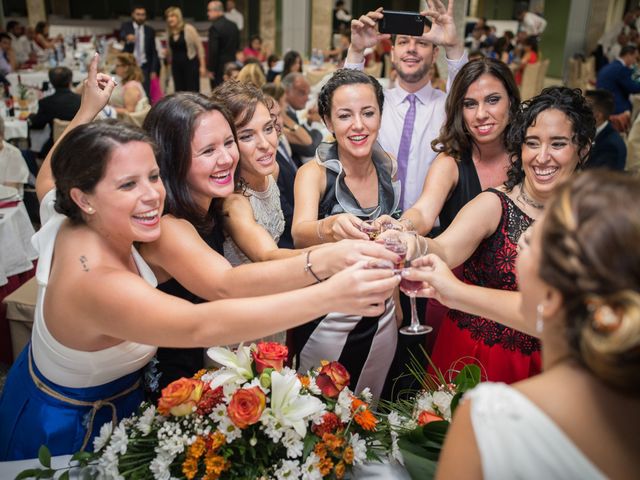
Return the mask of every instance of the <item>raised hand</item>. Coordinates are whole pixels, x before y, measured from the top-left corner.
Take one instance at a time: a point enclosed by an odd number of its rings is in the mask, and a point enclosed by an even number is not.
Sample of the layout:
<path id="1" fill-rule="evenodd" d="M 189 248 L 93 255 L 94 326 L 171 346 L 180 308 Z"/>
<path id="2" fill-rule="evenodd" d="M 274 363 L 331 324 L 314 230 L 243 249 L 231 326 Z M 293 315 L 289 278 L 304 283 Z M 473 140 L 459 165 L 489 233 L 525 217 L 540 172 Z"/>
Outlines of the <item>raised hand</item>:
<path id="1" fill-rule="evenodd" d="M 368 240 L 368 235 L 360 231 L 359 227 L 362 223 L 362 221 L 352 214 L 346 213 L 342 213 L 329 218 L 331 222 L 331 231 L 330 233 L 331 237 L 335 242 L 344 239 L 357 239 Z"/>
<path id="2" fill-rule="evenodd" d="M 383 18 L 382 7 L 376 10 L 368 12 L 367 14 L 351 21 L 351 45 L 350 50 L 356 53 L 361 53 L 367 48 L 373 47 L 377 44 L 379 40 L 386 38 L 390 38 L 390 34 L 379 34 L 377 27 L 378 21 Z"/>
<path id="3" fill-rule="evenodd" d="M 388 250 L 381 244 L 375 242 L 359 240 L 350 240 L 346 239 L 332 244 L 327 244 L 314 251 L 314 256 L 326 257 L 328 263 L 327 268 L 330 273 L 334 274 L 360 262 L 365 262 L 369 265 L 394 267 L 392 266 L 400 261 L 398 255 Z"/>
<path id="4" fill-rule="evenodd" d="M 332 290 L 335 310 L 342 313 L 367 316 L 376 316 L 384 313 L 384 302 L 391 297 L 400 280 L 399 275 L 395 275 L 391 269 L 367 268 L 367 262 L 362 261 L 335 275 L 325 282 Z"/>
<path id="5" fill-rule="evenodd" d="M 434 44 L 446 48 L 459 47 L 462 52 L 462 47 L 456 29 L 454 14 L 454 0 L 450 0 L 446 9 L 441 0 L 428 0 L 428 9 L 419 13 L 424 16 L 429 17 L 432 21 L 431 29 L 427 33 L 423 34 L 423 38 Z"/>
<path id="6" fill-rule="evenodd" d="M 91 121 L 108 103 L 110 97 L 116 84 L 111 76 L 103 73 L 98 73 L 98 69 L 99 55 L 96 53 L 89 66 L 87 79 L 83 82 L 81 105 L 78 114 L 82 116 L 84 120 Z"/>
<path id="7" fill-rule="evenodd" d="M 435 254 L 428 254 L 413 261 L 410 269 L 403 271 L 403 276 L 410 280 L 422 281 L 424 286 L 417 292 L 416 296 L 433 298 L 446 306 L 450 306 L 451 300 L 456 298 L 459 287 L 466 285 L 458 279 L 449 268 L 446 263 Z"/>

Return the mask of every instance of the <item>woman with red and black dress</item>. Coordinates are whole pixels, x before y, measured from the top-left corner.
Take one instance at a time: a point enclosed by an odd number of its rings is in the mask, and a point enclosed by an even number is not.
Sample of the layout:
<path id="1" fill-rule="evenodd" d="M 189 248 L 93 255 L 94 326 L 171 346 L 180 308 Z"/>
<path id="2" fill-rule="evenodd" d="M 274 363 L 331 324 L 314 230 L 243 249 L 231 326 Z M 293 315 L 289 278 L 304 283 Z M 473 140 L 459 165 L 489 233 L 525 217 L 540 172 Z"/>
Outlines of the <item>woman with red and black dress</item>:
<path id="1" fill-rule="evenodd" d="M 520 300 L 515 269 L 518 239 L 542 213 L 544 205 L 556 186 L 568 178 L 587 157 L 595 131 L 595 120 L 580 91 L 561 87 L 552 87 L 524 103 L 514 119 L 514 123 L 508 134 L 508 146 L 512 162 L 506 183 L 498 188 L 489 188 L 464 206 L 448 228 L 435 239 L 417 238 L 423 251 L 427 242 L 429 254 L 415 262 L 414 266 L 428 267 L 417 270 L 408 277 L 425 282 L 419 295 L 434 298 L 450 308 L 442 323 L 432 355 L 433 362 L 442 372 L 457 371 L 464 363 L 480 364 L 485 380 L 511 383 L 539 373 L 541 366 L 538 332 L 524 321 L 519 311 Z M 462 264 L 463 280 L 458 280 L 449 269 Z"/>

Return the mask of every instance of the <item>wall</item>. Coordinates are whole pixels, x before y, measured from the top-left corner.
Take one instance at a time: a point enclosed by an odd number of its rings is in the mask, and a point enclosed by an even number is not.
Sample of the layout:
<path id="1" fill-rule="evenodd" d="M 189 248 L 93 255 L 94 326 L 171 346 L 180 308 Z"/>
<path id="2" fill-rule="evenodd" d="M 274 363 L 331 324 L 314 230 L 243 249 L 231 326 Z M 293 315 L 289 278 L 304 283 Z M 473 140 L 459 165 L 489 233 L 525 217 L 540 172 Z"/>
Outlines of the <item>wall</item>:
<path id="1" fill-rule="evenodd" d="M 543 57 L 550 60 L 549 69 L 547 73 L 547 77 L 562 78 L 565 62 L 565 45 L 568 35 L 569 16 L 572 2 L 570 0 L 553 0 L 545 3 L 545 14 L 548 24 L 540 42 L 539 49 Z M 574 26 L 577 30 L 570 33 L 574 42 L 579 35 L 584 36 L 586 18 L 582 23 L 581 28 Z M 577 8 L 582 8 L 585 14 L 588 14 L 588 10 L 576 4 L 584 5 L 591 0 L 579 0 L 574 2 Z"/>

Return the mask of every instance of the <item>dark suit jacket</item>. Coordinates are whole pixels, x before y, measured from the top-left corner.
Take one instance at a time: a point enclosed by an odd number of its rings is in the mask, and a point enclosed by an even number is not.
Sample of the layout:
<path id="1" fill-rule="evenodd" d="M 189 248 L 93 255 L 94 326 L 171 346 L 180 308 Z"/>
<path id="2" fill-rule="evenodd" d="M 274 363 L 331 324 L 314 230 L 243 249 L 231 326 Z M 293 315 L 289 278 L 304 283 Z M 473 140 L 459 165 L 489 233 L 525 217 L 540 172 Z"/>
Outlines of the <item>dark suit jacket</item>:
<path id="1" fill-rule="evenodd" d="M 159 74 L 160 66 L 158 55 L 155 42 L 155 30 L 151 27 L 145 24 L 143 25 L 144 31 L 144 49 L 147 62 L 145 65 L 141 65 L 141 68 L 146 67 L 145 70 Z M 123 22 L 120 28 L 120 38 L 125 44 L 123 51 L 134 54 L 135 42 L 128 42 L 125 40 L 127 35 L 136 33 L 135 32 L 133 21 Z"/>
<path id="2" fill-rule="evenodd" d="M 601 69 L 597 77 L 597 88 L 605 89 L 613 93 L 615 101 L 615 107 L 614 114 L 619 114 L 632 109 L 631 103 L 628 96 L 633 93 L 640 93 L 640 82 L 632 80 L 632 69 L 626 66 L 617 59 Z"/>
<path id="3" fill-rule="evenodd" d="M 584 169 L 600 168 L 604 168 L 621 171 L 625 168 L 627 152 L 626 146 L 621 136 L 609 123 L 595 138 L 588 160 L 585 165 Z"/>
<path id="4" fill-rule="evenodd" d="M 280 193 L 280 202 L 285 222 L 285 227 L 278 243 L 279 248 L 294 248 L 291 232 L 292 221 L 294 210 L 294 184 L 297 171 L 297 167 L 288 161 L 282 152 L 283 146 L 279 145 L 276 156 L 276 160 L 279 166 L 279 171 L 277 183 Z"/>
<path id="5" fill-rule="evenodd" d="M 294 161 L 300 166 L 302 165 L 302 157 L 311 157 L 315 156 L 317 148 L 322 141 L 322 134 L 319 130 L 312 129 L 300 123 L 294 110 L 291 107 L 287 107 L 286 114 L 309 133 L 312 139 L 312 144 L 307 146 L 298 144 L 291 143 L 291 147 Z"/>
<path id="6" fill-rule="evenodd" d="M 40 100 L 38 106 L 38 112 L 30 116 L 28 120 L 31 128 L 38 129 L 42 129 L 49 124 L 53 132 L 53 119 L 56 118 L 63 120 L 72 120 L 80 107 L 81 97 L 67 88 L 56 90 L 54 94 Z M 52 146 L 52 138 L 50 137 L 43 147 L 41 154 L 46 154 Z"/>
<path id="7" fill-rule="evenodd" d="M 225 63 L 235 61 L 235 55 L 240 45 L 240 37 L 237 25 L 229 20 L 222 16 L 212 22 L 209 29 L 208 50 L 208 58 L 207 65 L 210 72 L 214 73 L 214 81 L 217 85 L 222 82 Z"/>

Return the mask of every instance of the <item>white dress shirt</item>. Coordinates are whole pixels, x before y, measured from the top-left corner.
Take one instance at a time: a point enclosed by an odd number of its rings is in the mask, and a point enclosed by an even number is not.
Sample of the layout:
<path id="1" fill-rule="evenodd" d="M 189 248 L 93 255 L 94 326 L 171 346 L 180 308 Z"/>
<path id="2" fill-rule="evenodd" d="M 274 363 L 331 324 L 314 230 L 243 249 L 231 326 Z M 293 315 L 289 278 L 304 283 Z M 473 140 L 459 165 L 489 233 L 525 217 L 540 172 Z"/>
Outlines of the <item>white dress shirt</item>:
<path id="1" fill-rule="evenodd" d="M 235 8 L 230 11 L 229 11 L 224 14 L 227 19 L 233 22 L 237 25 L 239 31 L 243 31 L 244 22 L 244 18 L 242 14 Z"/>
<path id="2" fill-rule="evenodd" d="M 433 88 L 428 84 L 414 94 L 417 98 L 416 105 L 416 116 L 410 148 L 405 182 L 402 186 L 404 193 L 403 211 L 414 205 L 421 193 L 426 176 L 430 166 L 437 155 L 431 147 L 431 142 L 439 136 L 440 130 L 446 118 L 445 111 L 446 93 Z M 404 120 L 410 104 L 405 100 L 409 93 L 400 87 L 396 87 L 392 89 L 384 89 L 385 99 L 383 107 L 381 130 L 378 137 L 378 141 L 385 151 L 397 157 L 404 124 Z M 466 51 L 459 60 L 446 59 L 448 66 L 447 92 L 449 91 L 453 80 L 459 71 L 468 61 L 468 56 Z M 345 68 L 363 69 L 364 64 L 345 64 Z"/>

